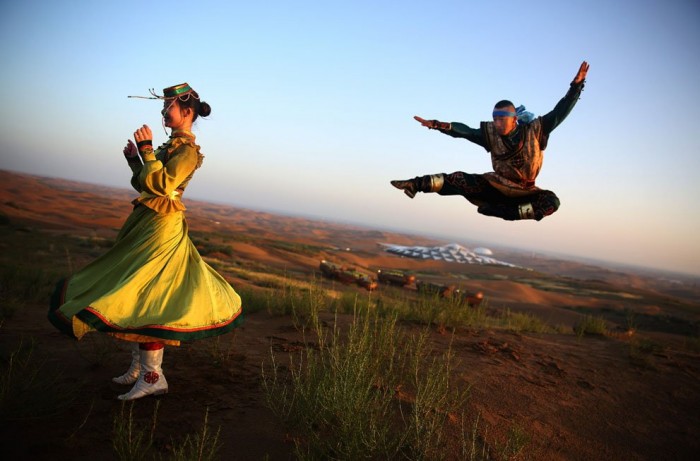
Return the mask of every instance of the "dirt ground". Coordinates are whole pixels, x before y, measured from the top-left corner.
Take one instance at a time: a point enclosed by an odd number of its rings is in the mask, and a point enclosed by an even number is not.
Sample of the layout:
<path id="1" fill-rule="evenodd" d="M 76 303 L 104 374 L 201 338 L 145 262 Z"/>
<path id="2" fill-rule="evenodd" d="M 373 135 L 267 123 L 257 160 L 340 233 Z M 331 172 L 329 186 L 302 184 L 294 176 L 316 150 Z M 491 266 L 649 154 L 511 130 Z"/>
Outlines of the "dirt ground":
<path id="1" fill-rule="evenodd" d="M 697 279 L 658 277 L 563 261 L 503 253 L 500 259 L 537 265 L 536 271 L 403 259 L 384 253 L 376 243 L 431 244 L 431 239 L 187 201 L 192 240 L 205 242 L 213 265 L 240 269 L 225 274 L 235 288 L 255 282 L 241 276 L 242 271 L 268 271 L 306 279 L 316 272 L 320 258 L 353 265 L 370 274 L 378 268 L 402 268 L 484 292 L 491 308 L 531 313 L 560 328 L 560 333 L 526 333 L 497 329 L 458 329 L 454 334 L 435 327 L 430 336 L 436 350 L 454 349 L 456 362 L 455 380 L 470 389 L 468 414 L 480 417 L 480 435 L 496 444 L 516 428 L 526 433 L 528 442 L 516 459 L 555 460 L 695 460 L 700 449 L 700 349 L 697 338 L 700 315 L 700 290 Z M 31 349 L 34 360 L 44 363 L 38 376 L 19 368 L 30 394 L 4 404 L 0 435 L 0 458 L 10 460 L 70 460 L 117 459 L 112 446 L 115 419 L 130 408 L 114 398 L 129 389 L 112 383 L 110 378 L 124 372 L 130 360 L 124 344 L 103 335 L 90 335 L 79 343 L 64 337 L 46 321 L 47 301 L 28 295 L 28 301 L 0 325 L 0 357 L 4 380 L 12 352 Z M 157 406 L 157 425 L 153 431 L 156 448 L 166 459 L 181 436 L 200 430 L 207 412 L 209 426 L 220 429 L 221 460 L 294 460 L 291 436 L 266 406 L 261 386 L 261 366 L 269 361 L 271 349 L 278 354 L 294 349 L 302 339 L 291 318 L 260 311 L 247 315 L 244 324 L 232 334 L 166 349 L 163 368 L 171 389 L 164 397 L 142 399 L 133 406 L 134 419 L 148 427 Z M 0 171 L 1 259 L 4 267 L 44 267 L 57 273 L 75 270 L 105 250 L 101 242 L 113 237 L 129 211 L 131 192 Z M 610 334 L 578 338 L 568 330 L 587 313 L 607 318 Z M 230 242 L 232 254 L 216 252 L 218 238 Z M 90 245 L 74 245 L 79 236 Z M 634 328 L 630 328 L 630 313 L 634 314 Z"/>

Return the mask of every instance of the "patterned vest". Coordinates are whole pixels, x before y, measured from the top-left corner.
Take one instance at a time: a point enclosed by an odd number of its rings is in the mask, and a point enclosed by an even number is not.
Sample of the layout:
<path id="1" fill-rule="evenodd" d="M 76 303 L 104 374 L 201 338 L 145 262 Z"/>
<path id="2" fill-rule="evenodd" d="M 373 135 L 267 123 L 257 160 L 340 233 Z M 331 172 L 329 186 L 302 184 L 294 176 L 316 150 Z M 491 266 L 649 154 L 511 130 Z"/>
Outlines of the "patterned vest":
<path id="1" fill-rule="evenodd" d="M 485 136 L 487 150 L 491 153 L 492 164 L 495 174 L 490 174 L 487 179 L 495 186 L 501 189 L 498 185 L 505 186 L 510 189 L 530 190 L 534 189 L 535 180 L 541 170 L 543 159 L 543 152 L 546 147 L 546 138 L 542 139 L 541 119 L 539 117 L 529 124 L 521 125 L 517 128 L 521 131 L 520 144 L 509 149 L 495 129 L 493 122 L 481 122 L 481 131 Z M 493 184 L 495 180 L 498 184 Z"/>

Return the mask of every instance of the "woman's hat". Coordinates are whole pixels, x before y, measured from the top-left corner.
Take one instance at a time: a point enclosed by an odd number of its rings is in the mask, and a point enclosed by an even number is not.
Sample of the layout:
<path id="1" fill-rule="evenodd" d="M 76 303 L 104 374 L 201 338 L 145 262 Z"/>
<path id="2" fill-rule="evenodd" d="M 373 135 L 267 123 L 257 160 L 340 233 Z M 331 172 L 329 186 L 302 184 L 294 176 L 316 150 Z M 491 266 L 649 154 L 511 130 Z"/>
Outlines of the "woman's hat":
<path id="1" fill-rule="evenodd" d="M 199 99 L 197 93 L 190 87 L 188 83 L 183 83 L 163 89 L 163 95 L 161 96 L 155 93 L 154 89 L 149 89 L 150 97 L 144 96 L 127 96 L 130 98 L 153 99 L 168 99 L 179 98 L 185 102 L 191 94 L 194 98 Z"/>
<path id="2" fill-rule="evenodd" d="M 182 96 L 189 93 L 193 91 L 191 87 L 190 87 L 188 83 L 183 83 L 178 85 L 173 86 L 163 89 L 163 98 L 168 99 Z"/>

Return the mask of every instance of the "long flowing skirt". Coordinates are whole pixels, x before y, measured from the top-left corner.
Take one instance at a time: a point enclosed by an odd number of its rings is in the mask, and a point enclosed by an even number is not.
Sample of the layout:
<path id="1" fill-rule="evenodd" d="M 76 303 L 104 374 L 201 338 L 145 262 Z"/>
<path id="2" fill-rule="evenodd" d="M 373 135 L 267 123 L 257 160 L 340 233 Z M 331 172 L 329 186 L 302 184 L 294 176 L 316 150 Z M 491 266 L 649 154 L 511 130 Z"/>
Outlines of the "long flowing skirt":
<path id="1" fill-rule="evenodd" d="M 189 238 L 187 223 L 183 212 L 160 214 L 144 206 L 137 206 L 124 224 L 113 247 L 105 254 L 77 273 L 59 283 L 52 298 L 48 318 L 58 329 L 78 339 L 89 331 L 95 330 L 108 333 L 120 338 L 139 342 L 162 341 L 171 344 L 223 334 L 233 329 L 241 318 L 241 299 L 227 281 L 204 261 Z"/>

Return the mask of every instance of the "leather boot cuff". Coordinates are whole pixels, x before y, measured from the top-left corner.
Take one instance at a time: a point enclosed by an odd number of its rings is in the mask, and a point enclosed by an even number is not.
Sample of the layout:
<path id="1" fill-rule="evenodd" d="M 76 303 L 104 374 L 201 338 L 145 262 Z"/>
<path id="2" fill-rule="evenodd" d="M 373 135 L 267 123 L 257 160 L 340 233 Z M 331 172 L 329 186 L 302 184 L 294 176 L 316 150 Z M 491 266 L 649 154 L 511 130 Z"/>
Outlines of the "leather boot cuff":
<path id="1" fill-rule="evenodd" d="M 430 175 L 430 192 L 438 192 L 442 189 L 444 182 L 444 175 L 442 174 L 437 174 L 433 175 Z"/>

